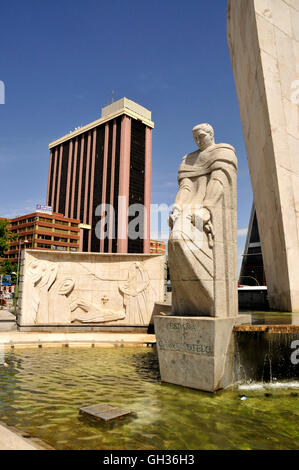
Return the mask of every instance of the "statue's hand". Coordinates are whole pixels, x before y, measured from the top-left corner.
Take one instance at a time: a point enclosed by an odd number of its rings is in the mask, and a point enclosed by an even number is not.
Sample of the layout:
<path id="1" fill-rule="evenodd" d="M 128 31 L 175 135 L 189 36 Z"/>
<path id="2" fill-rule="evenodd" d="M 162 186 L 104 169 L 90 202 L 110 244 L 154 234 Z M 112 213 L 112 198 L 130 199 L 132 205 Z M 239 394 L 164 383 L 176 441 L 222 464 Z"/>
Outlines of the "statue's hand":
<path id="1" fill-rule="evenodd" d="M 180 207 L 176 205 L 176 206 L 173 207 L 173 211 L 171 215 L 170 215 L 168 219 L 168 223 L 171 229 L 173 229 L 174 224 L 176 220 L 180 214 Z"/>
<path id="2" fill-rule="evenodd" d="M 210 220 L 204 227 L 204 229 L 207 235 L 208 239 L 209 247 L 212 248 L 213 248 L 214 244 L 214 239 L 215 235 L 213 226 Z"/>
<path id="3" fill-rule="evenodd" d="M 172 230 L 174 225 L 174 224 L 178 216 L 178 213 L 173 213 L 169 216 L 168 221 L 168 225 L 169 225 Z"/>
<path id="4" fill-rule="evenodd" d="M 191 222 L 193 225 L 199 227 L 201 223 L 203 228 L 211 219 L 211 215 L 209 210 L 205 208 L 201 208 L 193 214 L 191 216 Z"/>

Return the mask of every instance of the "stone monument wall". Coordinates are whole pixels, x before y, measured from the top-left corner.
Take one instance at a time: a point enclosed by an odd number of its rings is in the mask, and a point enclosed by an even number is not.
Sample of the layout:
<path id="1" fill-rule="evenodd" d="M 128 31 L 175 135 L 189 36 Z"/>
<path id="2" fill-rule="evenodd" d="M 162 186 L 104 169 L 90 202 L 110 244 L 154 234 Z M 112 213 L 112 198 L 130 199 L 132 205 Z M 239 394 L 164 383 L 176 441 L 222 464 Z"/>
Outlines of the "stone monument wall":
<path id="1" fill-rule="evenodd" d="M 22 260 L 20 284 L 19 311 L 18 323 L 23 328 L 39 328 L 51 325 L 57 327 L 67 326 L 80 327 L 116 327 L 121 328 L 148 327 L 152 316 L 155 302 L 163 301 L 165 292 L 165 256 L 159 255 L 69 253 L 32 250 L 26 250 Z"/>
<path id="2" fill-rule="evenodd" d="M 228 0 L 228 40 L 237 91 L 256 210 L 258 221 L 269 296 L 270 307 L 284 311 L 299 311 L 299 142 L 299 0 Z"/>

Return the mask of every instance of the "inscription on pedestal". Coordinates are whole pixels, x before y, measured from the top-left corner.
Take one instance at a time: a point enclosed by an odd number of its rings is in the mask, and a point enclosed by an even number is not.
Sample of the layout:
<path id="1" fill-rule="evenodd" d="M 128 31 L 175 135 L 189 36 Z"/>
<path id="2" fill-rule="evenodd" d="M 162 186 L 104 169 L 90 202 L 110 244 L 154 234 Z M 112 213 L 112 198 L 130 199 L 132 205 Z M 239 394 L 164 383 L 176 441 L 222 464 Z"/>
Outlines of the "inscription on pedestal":
<path id="1" fill-rule="evenodd" d="M 210 346 L 202 344 L 195 344 L 179 343 L 175 343 L 169 342 L 165 340 L 161 340 L 159 341 L 158 342 L 158 347 L 162 350 L 167 350 L 184 352 L 196 354 L 200 354 L 213 355 L 213 350 Z"/>
<path id="2" fill-rule="evenodd" d="M 172 330 L 180 330 L 189 331 L 187 330 L 195 331 L 195 327 L 192 323 L 188 322 L 178 322 L 172 321 L 167 325 L 167 329 Z"/>
<path id="3" fill-rule="evenodd" d="M 219 389 L 227 387 L 233 383 L 234 344 L 232 331 L 236 321 L 234 318 L 185 317 L 173 316 L 156 316 L 154 320 L 161 377 L 162 381 L 175 384 L 212 392 Z"/>
<path id="4" fill-rule="evenodd" d="M 164 320 L 163 325 L 164 332 L 160 331 L 157 332 L 157 345 L 160 350 L 167 351 L 172 351 L 192 354 L 199 355 L 212 356 L 214 353 L 213 347 L 208 330 L 204 326 L 199 327 L 198 322 L 194 318 L 173 317 Z"/>

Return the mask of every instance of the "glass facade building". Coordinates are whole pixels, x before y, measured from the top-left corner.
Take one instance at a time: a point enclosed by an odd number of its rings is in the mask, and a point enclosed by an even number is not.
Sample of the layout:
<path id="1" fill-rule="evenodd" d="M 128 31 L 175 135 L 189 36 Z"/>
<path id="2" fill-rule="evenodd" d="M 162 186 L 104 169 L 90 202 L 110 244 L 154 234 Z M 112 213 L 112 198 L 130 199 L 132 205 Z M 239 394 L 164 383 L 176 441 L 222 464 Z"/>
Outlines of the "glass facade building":
<path id="1" fill-rule="evenodd" d="M 50 157 L 47 198 L 47 204 L 67 217 L 79 219 L 81 223 L 80 228 L 80 251 L 89 252 L 122 253 L 150 253 L 150 215 L 151 181 L 152 131 L 154 126 L 150 111 L 128 99 L 124 98 L 102 109 L 102 117 L 96 121 L 78 129 L 49 144 Z M 133 238 L 128 235 L 128 228 L 130 221 L 137 217 L 140 222 L 138 227 L 139 237 Z M 138 203 L 139 211 L 131 212 L 128 207 Z"/>
<path id="2" fill-rule="evenodd" d="M 266 286 L 266 280 L 260 238 L 259 234 L 258 223 L 255 208 L 253 205 L 251 213 L 248 231 L 240 274 L 239 284 L 243 285 L 256 286 Z"/>

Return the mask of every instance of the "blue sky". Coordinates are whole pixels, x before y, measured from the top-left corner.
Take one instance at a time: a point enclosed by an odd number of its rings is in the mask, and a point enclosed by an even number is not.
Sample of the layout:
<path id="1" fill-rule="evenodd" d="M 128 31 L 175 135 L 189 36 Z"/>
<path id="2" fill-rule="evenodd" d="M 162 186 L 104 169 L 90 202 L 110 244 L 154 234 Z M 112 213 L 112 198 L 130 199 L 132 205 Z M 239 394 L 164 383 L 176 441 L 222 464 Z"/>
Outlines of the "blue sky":
<path id="1" fill-rule="evenodd" d="M 34 209 L 36 203 L 45 203 L 48 168 L 48 143 L 75 128 L 100 117 L 101 108 L 111 102 L 112 90 L 115 90 L 115 100 L 125 96 L 150 109 L 155 126 L 153 134 L 152 202 L 171 204 L 175 198 L 177 170 L 182 156 L 194 148 L 191 129 L 200 122 L 209 122 L 214 126 L 216 142 L 228 142 L 236 147 L 239 163 L 238 186 L 238 225 L 243 235 L 239 236 L 239 252 L 243 249 L 252 201 L 252 194 L 238 105 L 226 38 L 226 0 L 188 0 L 184 2 L 176 0 L 154 0 L 150 2 L 131 0 L 84 0 L 52 0 L 48 2 L 37 0 L 16 0 L 12 2 L 2 2 L 0 25 L 0 79 L 6 84 L 6 104 L 0 106 L 0 172 L 0 216 L 12 217 Z"/>

